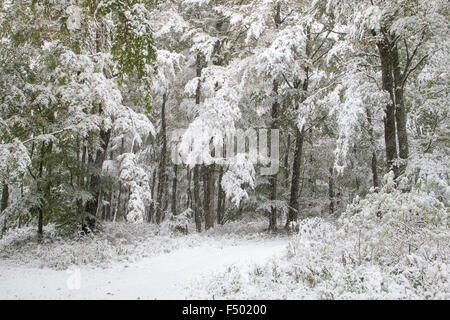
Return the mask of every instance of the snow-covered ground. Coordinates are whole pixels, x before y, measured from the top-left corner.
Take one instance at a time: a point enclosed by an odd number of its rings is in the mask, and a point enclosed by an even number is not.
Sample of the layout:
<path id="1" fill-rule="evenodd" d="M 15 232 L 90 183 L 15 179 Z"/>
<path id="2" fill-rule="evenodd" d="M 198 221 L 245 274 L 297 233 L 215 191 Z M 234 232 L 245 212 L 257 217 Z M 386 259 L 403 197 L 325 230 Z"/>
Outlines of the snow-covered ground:
<path id="1" fill-rule="evenodd" d="M 168 222 L 157 226 L 150 224 L 105 223 L 96 233 L 86 235 L 63 236 L 51 225 L 46 226 L 43 239 L 38 240 L 33 226 L 10 230 L 0 240 L 0 299 L 261 299 L 450 299 L 448 282 L 450 273 L 450 237 L 447 208 L 440 202 L 422 191 L 404 192 L 387 184 L 384 188 L 355 201 L 338 219 L 306 218 L 299 221 L 298 232 L 289 236 L 281 233 L 271 234 L 266 231 L 266 221 L 255 217 L 233 222 L 199 233 L 190 225 L 188 234 L 179 234 Z M 377 215 L 383 207 L 382 219 Z"/>
<path id="2" fill-rule="evenodd" d="M 204 279 L 216 272 L 225 271 L 231 264 L 243 269 L 255 264 L 259 264 L 274 256 L 283 254 L 288 242 L 287 238 L 282 239 L 244 240 L 223 246 L 203 244 L 195 247 L 178 249 L 171 252 L 161 254 L 130 263 L 120 262 L 106 268 L 102 268 L 90 266 L 73 267 L 66 270 L 42 269 L 0 260 L 0 299 L 182 299 L 186 298 L 195 299 L 191 294 L 190 285 L 198 280 Z"/>

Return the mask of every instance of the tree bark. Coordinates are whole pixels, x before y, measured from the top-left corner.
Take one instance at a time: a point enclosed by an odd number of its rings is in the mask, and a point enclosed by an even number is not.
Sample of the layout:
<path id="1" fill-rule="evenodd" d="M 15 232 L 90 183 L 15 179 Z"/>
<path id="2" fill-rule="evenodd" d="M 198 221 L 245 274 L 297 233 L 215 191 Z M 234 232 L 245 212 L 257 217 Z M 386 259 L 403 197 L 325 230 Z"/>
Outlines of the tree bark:
<path id="1" fill-rule="evenodd" d="M 208 171 L 208 199 L 207 210 L 205 213 L 205 230 L 207 230 L 214 227 L 215 221 L 215 165 L 214 163 L 210 165 L 205 169 Z"/>
<path id="2" fill-rule="evenodd" d="M 89 187 L 93 197 L 85 203 L 85 212 L 86 214 L 82 223 L 82 230 L 86 233 L 95 230 L 98 210 L 100 205 L 101 183 L 101 169 L 107 153 L 107 147 L 109 143 L 111 133 L 111 129 L 107 130 L 100 129 L 101 149 L 97 150 L 95 159 L 89 155 L 88 160 L 95 173 L 91 174 Z M 101 30 L 95 29 L 95 53 L 100 53 L 102 48 Z M 102 114 L 102 106 L 100 103 L 99 108 L 99 114 Z M 91 12 L 94 10 L 95 4 L 90 8 Z"/>
<path id="3" fill-rule="evenodd" d="M 209 172 L 208 167 L 204 163 L 201 168 L 202 172 L 203 188 L 203 215 L 205 219 L 205 228 L 206 226 L 206 216 L 208 215 L 209 211 L 209 202 L 210 204 L 209 197 L 210 196 L 209 189 Z"/>
<path id="4" fill-rule="evenodd" d="M 303 152 L 304 133 L 304 128 L 300 131 L 297 124 L 295 127 L 295 148 L 292 169 L 291 185 L 288 216 L 286 222 L 285 228 L 288 229 L 290 223 L 298 220 L 299 208 L 299 195 L 301 167 L 301 160 Z M 309 67 L 305 67 L 304 69 L 306 76 L 302 84 L 299 80 L 294 84 L 294 88 L 297 90 L 301 83 L 303 93 L 302 102 L 306 97 L 309 85 Z M 305 50 L 305 54 L 309 57 L 311 52 L 311 36 L 310 29 L 308 26 L 307 31 L 307 38 Z M 297 98 L 294 102 L 295 111 L 298 111 L 298 101 Z"/>
<path id="5" fill-rule="evenodd" d="M 372 156 L 371 163 L 372 177 L 373 183 L 373 187 L 376 188 L 379 186 L 378 176 L 377 169 L 377 156 L 375 151 L 373 151 Z"/>
<path id="6" fill-rule="evenodd" d="M 192 177 L 192 170 L 191 170 L 188 165 L 186 170 L 187 172 L 188 185 L 187 183 L 187 201 L 186 208 L 188 209 L 192 207 L 192 189 L 191 185 Z"/>
<path id="7" fill-rule="evenodd" d="M 389 170 L 393 170 L 395 177 L 398 177 L 399 171 L 395 161 L 397 158 L 396 132 L 395 115 L 395 105 L 394 103 L 395 99 L 393 90 L 394 86 L 392 64 L 391 50 L 389 40 L 384 38 L 383 40 L 378 42 L 377 45 L 380 57 L 382 72 L 382 88 L 389 93 L 391 102 L 386 105 L 384 124 L 385 144 L 387 165 Z"/>
<path id="8" fill-rule="evenodd" d="M 156 206 L 155 203 L 155 201 L 153 201 L 150 206 L 148 220 L 148 222 L 154 222 Z M 155 168 L 153 172 L 152 177 L 151 194 L 154 200 L 155 189 L 156 187 L 157 173 L 157 169 Z"/>
<path id="9" fill-rule="evenodd" d="M 174 175 L 172 187 L 172 199 L 171 210 L 173 215 L 176 215 L 177 213 L 177 181 L 178 177 L 177 174 L 178 170 L 178 166 L 176 163 L 174 166 Z"/>
<path id="10" fill-rule="evenodd" d="M 375 139 L 373 127 L 372 117 L 371 113 L 369 109 L 366 109 L 366 113 L 369 126 L 368 133 L 369 131 L 369 137 L 372 150 L 371 168 L 372 172 L 373 186 L 375 188 L 377 188 L 379 184 L 378 180 L 377 163 L 377 158 L 375 146 Z"/>
<path id="11" fill-rule="evenodd" d="M 329 194 L 330 206 L 329 208 L 330 214 L 334 214 L 335 210 L 335 189 L 334 182 L 333 169 L 331 166 L 329 169 L 329 175 L 330 173 L 329 180 Z"/>
<path id="12" fill-rule="evenodd" d="M 196 227 L 197 232 L 201 232 L 201 213 L 200 209 L 201 205 L 200 203 L 199 186 L 199 165 L 195 165 L 193 169 L 194 190 L 194 216 Z"/>
<path id="13" fill-rule="evenodd" d="M 8 184 L 4 183 L 2 188 L 1 207 L 1 211 L 0 212 L 2 212 L 7 208 L 9 199 L 9 188 Z M 7 220 L 5 216 L 4 218 L 4 222 L 2 228 L 2 235 L 6 232 Z"/>
<path id="14" fill-rule="evenodd" d="M 45 149 L 45 142 L 42 142 L 41 152 L 41 156 L 39 168 L 39 173 L 38 178 L 39 176 L 38 185 L 38 192 L 40 193 L 44 192 L 42 184 L 43 184 L 42 177 L 43 179 L 44 163 L 44 157 L 46 152 Z M 39 204 L 38 209 L 37 207 L 38 217 L 38 236 L 39 240 L 42 239 L 43 233 L 43 209 L 42 204 Z"/>
<path id="15" fill-rule="evenodd" d="M 4 183 L 2 189 L 1 207 L 1 211 L 0 212 L 2 212 L 7 208 L 9 199 L 9 188 L 8 184 Z"/>
<path id="16" fill-rule="evenodd" d="M 393 46 L 392 51 L 392 56 L 393 72 L 395 88 L 394 87 L 395 103 L 395 114 L 399 154 L 401 161 L 399 168 L 399 174 L 401 174 L 405 171 L 409 154 L 409 149 L 407 131 L 406 127 L 407 121 L 407 113 L 404 102 L 404 93 L 401 73 L 397 46 Z"/>
<path id="17" fill-rule="evenodd" d="M 294 154 L 293 158 L 292 175 L 289 206 L 288 216 L 285 227 L 288 228 L 290 223 L 294 221 L 296 222 L 298 218 L 299 206 L 299 195 L 300 179 L 301 165 L 301 161 L 303 150 L 304 132 L 299 130 L 296 126 L 296 136 L 295 138 L 296 142 Z"/>
<path id="18" fill-rule="evenodd" d="M 222 225 L 224 222 L 225 205 L 226 195 L 224 190 L 222 186 L 222 181 L 224 173 L 224 169 L 223 165 L 220 165 L 219 171 L 218 184 L 218 198 L 217 203 L 218 201 L 217 212 L 217 223 Z M 224 159 L 227 157 L 227 146 L 225 140 L 223 142 L 222 151 L 222 155 Z"/>
<path id="19" fill-rule="evenodd" d="M 221 184 L 224 172 L 223 168 L 221 165 L 219 170 L 218 185 L 218 198 L 217 203 L 218 201 L 217 212 L 217 223 L 219 224 L 223 224 L 224 212 L 224 203 L 225 193 Z"/>
<path id="20" fill-rule="evenodd" d="M 201 232 L 201 204 L 199 192 L 200 192 L 200 181 L 199 164 L 195 164 L 193 169 L 194 197 L 194 216 L 196 227 L 197 232 Z M 197 53 L 196 62 L 196 76 L 201 78 L 202 69 L 203 65 L 202 61 L 203 59 L 201 53 Z M 201 92 L 201 83 L 199 79 L 197 86 L 195 97 L 195 102 L 197 105 L 200 104 Z"/>
<path id="21" fill-rule="evenodd" d="M 167 97 L 167 93 L 163 93 L 163 100 L 161 108 L 161 130 L 160 134 L 161 142 L 161 147 L 159 167 L 158 176 L 157 204 L 156 215 L 156 223 L 159 225 L 162 219 L 163 203 L 163 194 L 168 190 L 164 190 L 166 186 L 166 155 L 167 151 L 166 128 L 166 121 L 165 112 Z"/>
<path id="22" fill-rule="evenodd" d="M 288 132 L 287 137 L 287 143 L 285 152 L 284 163 L 284 170 L 285 174 L 284 177 L 285 181 L 284 182 L 284 186 L 287 188 L 289 184 L 289 152 L 291 141 L 291 136 Z"/>
<path id="23" fill-rule="evenodd" d="M 94 172 L 91 176 L 90 183 L 90 189 L 92 193 L 93 197 L 86 202 L 85 210 L 87 214 L 83 223 L 82 229 L 87 233 L 91 231 L 95 230 L 96 224 L 96 215 L 98 210 L 100 193 L 101 191 L 101 169 L 107 153 L 107 147 L 109 143 L 111 133 L 111 129 L 107 130 L 108 131 L 102 130 L 100 131 L 101 149 L 97 150 L 96 157 L 93 161 L 93 157 L 89 156 L 90 161 L 92 165 Z"/>
<path id="24" fill-rule="evenodd" d="M 271 208 L 269 219 L 269 231 L 273 232 L 277 230 L 277 209 L 274 202 L 277 198 L 277 173 L 274 174 L 269 177 L 270 185 L 270 199 L 272 203 Z M 273 92 L 275 101 L 272 104 L 271 116 L 272 120 L 271 129 L 273 130 L 279 128 L 278 119 L 278 110 L 279 106 L 278 99 L 278 85 L 277 81 L 273 81 Z"/>

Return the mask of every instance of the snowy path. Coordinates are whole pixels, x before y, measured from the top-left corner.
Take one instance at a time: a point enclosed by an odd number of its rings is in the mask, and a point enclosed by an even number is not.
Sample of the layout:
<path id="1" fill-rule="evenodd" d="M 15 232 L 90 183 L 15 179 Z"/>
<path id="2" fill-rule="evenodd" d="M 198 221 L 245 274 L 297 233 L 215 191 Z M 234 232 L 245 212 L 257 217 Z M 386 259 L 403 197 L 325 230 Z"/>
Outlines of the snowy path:
<path id="1" fill-rule="evenodd" d="M 165 254 L 145 259 L 135 263 L 121 263 L 106 269 L 95 268 L 86 266 L 79 269 L 79 279 L 74 272 L 32 268 L 23 266 L 16 266 L 0 260 L 0 299 L 175 299 L 196 298 L 188 296 L 187 287 L 190 281 L 203 274 L 224 270 L 228 265 L 235 264 L 244 267 L 252 263 L 261 263 L 271 256 L 282 254 L 283 250 L 287 244 L 287 239 L 279 240 L 245 241 L 235 246 L 213 247 L 204 245 L 199 247 L 181 249 Z M 79 289 L 72 289 L 79 284 Z"/>

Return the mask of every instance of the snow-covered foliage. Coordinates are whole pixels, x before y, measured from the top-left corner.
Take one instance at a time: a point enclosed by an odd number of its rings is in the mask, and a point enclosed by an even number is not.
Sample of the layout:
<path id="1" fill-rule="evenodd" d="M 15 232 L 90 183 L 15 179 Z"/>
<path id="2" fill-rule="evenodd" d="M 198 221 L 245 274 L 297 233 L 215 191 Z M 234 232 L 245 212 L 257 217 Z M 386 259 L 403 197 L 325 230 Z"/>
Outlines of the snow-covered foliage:
<path id="1" fill-rule="evenodd" d="M 31 161 L 27 151 L 24 145 L 17 138 L 11 143 L 0 144 L 0 183 L 6 183 L 18 181 L 18 179 L 26 173 L 26 169 Z"/>
<path id="2" fill-rule="evenodd" d="M 152 35 L 153 31 L 151 19 L 151 15 L 148 5 L 153 3 L 153 1 L 135 0 L 131 0 L 121 1 L 114 0 L 110 1 L 102 1 L 97 5 L 96 12 L 96 16 L 112 15 L 118 17 L 119 23 L 113 24 L 114 32 L 115 36 L 112 45 L 111 49 L 114 59 L 117 63 L 117 67 L 121 77 L 127 75 L 131 75 L 135 76 L 139 79 L 148 78 L 154 62 L 156 54 Z"/>
<path id="3" fill-rule="evenodd" d="M 173 83 L 176 76 L 177 71 L 181 68 L 180 64 L 183 57 L 182 55 L 175 52 L 171 52 L 166 50 L 158 50 L 157 53 L 156 63 L 157 71 L 157 76 L 153 78 L 153 82 L 151 87 L 153 91 L 162 94 L 168 90 L 171 83 Z"/>
<path id="4" fill-rule="evenodd" d="M 236 81 L 233 76 L 233 68 L 227 68 L 220 66 L 211 66 L 204 69 L 200 78 L 194 78 L 187 83 L 185 90 L 187 94 L 194 95 L 197 87 L 200 83 L 202 94 L 205 98 L 200 104 L 195 106 L 195 112 L 198 116 L 193 120 L 183 135 L 179 148 L 180 154 L 184 158 L 186 164 L 193 165 L 203 162 L 207 164 L 216 161 L 210 154 L 210 143 L 217 149 L 223 147 L 225 137 L 235 135 L 235 123 L 241 116 L 241 112 L 238 107 L 239 98 L 239 94 L 236 87 Z M 216 156 L 219 160 L 223 154 L 217 154 Z"/>
<path id="5" fill-rule="evenodd" d="M 245 154 L 239 154 L 233 158 L 229 169 L 224 175 L 222 179 L 222 185 L 227 195 L 230 196 L 232 201 L 238 206 L 241 200 L 248 197 L 248 195 L 244 188 L 243 190 L 241 186 L 247 185 L 252 188 L 254 187 L 254 178 L 255 172 L 252 164 L 248 158 Z"/>
<path id="6" fill-rule="evenodd" d="M 88 10 L 68 6 L 66 2 L 55 4 L 45 3 L 28 6 L 24 3 L 12 3 L 7 9 L 2 6 L 2 27 L 5 32 L 5 45 L 2 49 L 2 65 L 8 66 L 0 76 L 1 161 L 1 183 L 11 190 L 11 196 L 5 199 L 8 209 L 2 219 L 5 228 L 31 222 L 37 218 L 41 223 L 55 222 L 64 226 L 82 223 L 90 201 L 101 201 L 98 188 L 102 165 L 108 150 L 124 152 L 119 143 L 128 143 L 132 153 L 155 131 L 143 107 L 137 107 L 124 99 L 128 94 L 118 76 L 130 70 L 130 59 L 135 58 L 140 61 L 132 66 L 137 70 L 152 70 L 153 52 L 148 17 L 149 13 L 142 1 L 127 1 L 130 11 L 124 13 L 130 23 L 129 34 L 122 33 L 113 13 L 115 4 L 111 0 L 109 9 L 103 12 L 103 4 Z M 57 33 L 66 14 L 78 14 L 76 18 L 83 22 L 77 26 L 88 35 L 83 39 L 70 28 Z M 114 51 L 107 37 L 125 47 L 134 45 L 136 50 Z M 136 199 L 134 191 L 132 216 L 136 215 L 136 208 L 142 209 L 140 198 L 149 198 L 149 194 Z M 21 35 L 33 32 L 33 41 Z M 103 28 L 93 28 L 94 20 Z M 92 205 L 90 215 L 97 214 Z M 110 166 L 117 163 L 116 159 L 111 159 Z"/>
<path id="7" fill-rule="evenodd" d="M 137 162 L 136 154 L 130 153 L 124 153 L 118 157 L 120 171 L 119 176 L 120 181 L 124 183 L 124 185 L 128 187 L 130 191 L 130 198 L 127 205 L 128 207 L 126 219 L 129 222 L 143 222 L 145 215 L 145 208 L 151 203 L 151 191 L 149 185 L 148 176 L 142 167 L 141 168 Z"/>
<path id="8" fill-rule="evenodd" d="M 316 3 L 325 5 L 326 11 L 335 15 L 335 21 L 340 24 L 342 37 L 336 47 L 327 56 L 339 56 L 344 66 L 344 76 L 340 78 L 340 83 L 330 97 L 330 102 L 335 106 L 331 111 L 336 113 L 338 124 L 338 141 L 336 151 L 336 167 L 342 172 L 345 163 L 344 159 L 350 146 L 358 142 L 359 132 L 364 123 L 361 118 L 366 116 L 364 110 L 369 108 L 375 120 L 383 117 L 382 111 L 386 111 L 386 105 L 399 103 L 385 86 L 387 74 L 383 74 L 380 65 L 381 56 L 378 50 L 384 41 L 393 46 L 390 53 L 395 52 L 399 70 L 389 70 L 398 90 L 404 90 L 406 98 L 411 105 L 408 109 L 414 122 L 417 113 L 430 115 L 430 113 L 441 114 L 446 112 L 446 103 L 433 104 L 434 99 L 445 99 L 447 90 L 440 91 L 440 81 L 448 72 L 446 68 L 448 57 L 448 43 L 447 36 L 449 29 L 447 1 L 438 0 L 426 1 L 410 4 L 404 1 L 339 1 L 335 0 L 321 1 Z M 429 83 L 430 79 L 435 79 L 430 92 L 419 84 Z M 441 67 L 437 70 L 433 67 L 438 62 Z M 433 99 L 435 89 L 439 91 Z M 444 128 L 445 124 L 437 127 Z"/>
<path id="9" fill-rule="evenodd" d="M 450 38 L 449 2 L 445 0 L 410 1 L 400 0 L 248 0 L 244 1 L 210 0 L 133 0 L 9 1 L 0 1 L 0 256 L 55 268 L 144 257 L 191 245 L 232 243 L 236 238 L 262 240 L 295 234 L 284 257 L 246 270 L 232 266 L 198 291 L 206 298 L 318 298 L 322 299 L 387 298 L 419 298 L 448 299 L 448 264 L 449 252 L 448 209 L 450 196 L 449 115 Z"/>
<path id="10" fill-rule="evenodd" d="M 332 106 L 330 109 L 330 115 L 335 117 L 337 124 L 337 130 L 338 138 L 336 143 L 335 156 L 335 166 L 338 171 L 342 173 L 346 165 L 349 150 L 358 142 L 363 139 L 366 132 L 360 128 L 365 123 L 360 120 L 367 118 L 367 110 L 371 110 L 373 118 L 378 119 L 382 118 L 384 106 L 389 102 L 389 94 L 380 90 L 376 83 L 371 82 L 371 76 L 361 70 L 358 65 L 359 58 L 349 62 L 349 68 L 344 75 L 340 78 L 340 82 L 327 97 L 327 102 Z M 380 77 L 379 73 L 372 76 Z M 379 130 L 378 124 L 375 128 Z"/>
<path id="11" fill-rule="evenodd" d="M 310 64 L 302 54 L 305 50 L 306 42 L 306 34 L 301 25 L 293 25 L 295 26 L 290 26 L 280 31 L 269 47 L 263 49 L 263 50 L 257 57 L 257 72 L 260 76 L 264 76 L 273 81 L 281 78 L 284 76 L 288 78 L 296 77 L 303 81 L 306 76 L 304 68 Z"/>
<path id="12" fill-rule="evenodd" d="M 319 218 L 311 218 L 300 221 L 298 234 L 293 238 L 283 259 L 269 261 L 264 265 L 251 266 L 247 271 L 230 267 L 227 272 L 216 274 L 203 293 L 204 297 L 235 299 L 415 299 L 448 299 L 450 293 L 448 289 L 448 267 L 450 234 L 447 208 L 435 198 L 424 192 L 419 186 L 409 193 L 405 193 L 395 188 L 392 176 L 387 175 L 385 186 L 378 192 L 369 193 L 364 199 L 356 199 L 336 223 Z"/>

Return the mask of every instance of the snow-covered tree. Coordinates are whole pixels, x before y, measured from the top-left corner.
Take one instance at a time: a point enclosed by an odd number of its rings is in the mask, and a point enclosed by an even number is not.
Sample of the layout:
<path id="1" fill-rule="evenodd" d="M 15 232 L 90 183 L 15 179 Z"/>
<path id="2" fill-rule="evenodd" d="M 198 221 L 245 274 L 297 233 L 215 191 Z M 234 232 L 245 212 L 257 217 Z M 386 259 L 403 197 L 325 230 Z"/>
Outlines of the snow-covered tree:
<path id="1" fill-rule="evenodd" d="M 404 172 L 409 158 L 408 125 L 408 111 L 413 109 L 411 98 L 419 93 L 412 87 L 413 79 L 435 53 L 439 52 L 448 31 L 448 2 L 438 0 L 418 2 L 394 1 L 337 1 L 331 0 L 326 2 L 326 10 L 333 13 L 338 21 L 343 25 L 342 30 L 345 35 L 341 49 L 346 52 L 347 75 L 344 79 L 342 89 L 347 90 L 344 100 L 349 103 L 340 110 L 340 121 L 348 123 L 353 122 L 358 118 L 357 114 L 364 115 L 364 109 L 370 104 L 374 116 L 379 113 L 379 109 L 383 104 L 386 157 L 388 168 L 393 170 L 397 176 Z M 353 83 L 362 81 L 371 87 L 365 92 Z M 352 130 L 344 130 L 341 135 L 343 141 L 348 141 Z M 342 142 L 344 153 L 348 142 Z M 353 104 L 355 100 L 362 103 Z"/>

